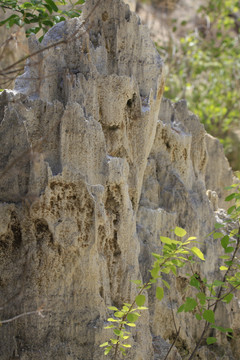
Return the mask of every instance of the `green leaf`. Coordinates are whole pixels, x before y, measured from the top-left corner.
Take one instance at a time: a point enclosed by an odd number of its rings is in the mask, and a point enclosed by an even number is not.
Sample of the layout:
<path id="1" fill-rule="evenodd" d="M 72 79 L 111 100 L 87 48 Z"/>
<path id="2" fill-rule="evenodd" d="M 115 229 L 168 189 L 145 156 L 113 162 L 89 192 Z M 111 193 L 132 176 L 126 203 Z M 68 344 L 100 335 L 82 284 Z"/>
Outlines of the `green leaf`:
<path id="1" fill-rule="evenodd" d="M 214 280 L 212 284 L 214 286 L 218 286 L 216 287 L 221 286 L 225 284 L 223 281 L 218 280 Z"/>
<path id="2" fill-rule="evenodd" d="M 203 318 L 208 322 L 211 323 L 215 323 L 215 321 L 214 312 L 211 310 L 205 310 L 203 314 Z"/>
<path id="3" fill-rule="evenodd" d="M 228 209 L 227 212 L 229 215 L 236 209 L 236 206 L 234 205 Z"/>
<path id="4" fill-rule="evenodd" d="M 157 287 L 156 290 L 156 295 L 157 299 L 161 301 L 163 299 L 164 295 L 164 289 L 161 287 Z"/>
<path id="5" fill-rule="evenodd" d="M 139 305 L 138 310 L 147 310 L 148 308 L 149 307 L 140 306 Z"/>
<path id="6" fill-rule="evenodd" d="M 137 285 L 142 285 L 142 281 L 140 280 L 132 280 L 133 283 Z"/>
<path id="7" fill-rule="evenodd" d="M 179 237 L 184 237 L 187 233 L 185 230 L 177 226 L 176 226 L 174 230 L 175 235 L 177 235 Z"/>
<path id="8" fill-rule="evenodd" d="M 185 304 L 183 304 L 178 308 L 177 313 L 183 312 L 185 308 Z"/>
<path id="9" fill-rule="evenodd" d="M 158 254 L 154 253 L 151 254 L 158 260 L 161 260 L 162 258 L 163 257 Z"/>
<path id="10" fill-rule="evenodd" d="M 170 286 L 167 281 L 166 281 L 162 279 L 163 284 L 169 289 L 170 289 Z"/>
<path id="11" fill-rule="evenodd" d="M 193 298 L 187 297 L 185 304 L 184 309 L 185 312 L 189 312 L 195 309 L 197 305 L 197 301 Z"/>
<path id="12" fill-rule="evenodd" d="M 172 244 L 173 243 L 171 239 L 167 237 L 161 236 L 160 237 L 161 241 L 164 243 L 168 244 Z"/>
<path id="13" fill-rule="evenodd" d="M 216 228 L 214 229 L 218 229 L 224 227 L 224 225 L 219 223 L 215 223 L 214 227 Z"/>
<path id="14" fill-rule="evenodd" d="M 117 309 L 115 306 L 112 306 L 108 307 L 108 309 L 116 311 L 118 311 L 118 307 Z"/>
<path id="15" fill-rule="evenodd" d="M 127 319 L 130 323 L 134 323 L 138 320 L 139 316 L 134 313 L 130 313 L 127 315 Z"/>
<path id="16" fill-rule="evenodd" d="M 156 279 L 157 278 L 159 273 L 160 267 L 158 266 L 159 267 L 154 267 L 151 271 L 151 275 L 153 279 Z"/>
<path id="17" fill-rule="evenodd" d="M 174 265 L 170 265 L 169 267 L 175 276 L 177 276 L 177 274 L 176 267 Z"/>
<path id="18" fill-rule="evenodd" d="M 179 260 L 180 259 L 174 259 L 173 258 L 172 263 L 178 267 L 182 267 L 186 264 L 184 262 Z"/>
<path id="19" fill-rule="evenodd" d="M 229 235 L 231 237 L 237 234 L 238 234 L 239 229 L 237 228 L 236 228 L 232 230 L 231 231 Z"/>
<path id="20" fill-rule="evenodd" d="M 205 260 L 204 257 L 203 252 L 202 254 L 201 250 L 196 247 L 193 247 L 190 249 L 192 253 L 202 260 L 204 261 Z"/>
<path id="21" fill-rule="evenodd" d="M 24 9 L 28 9 L 33 7 L 33 4 L 28 2 L 26 2 L 21 5 L 19 6 Z"/>
<path id="22" fill-rule="evenodd" d="M 152 284 L 156 283 L 157 279 L 156 281 L 156 277 L 155 279 L 151 279 L 148 281 Z"/>
<path id="23" fill-rule="evenodd" d="M 138 295 L 135 300 L 136 304 L 141 307 L 142 306 L 145 304 L 146 299 L 144 295 Z"/>
<path id="24" fill-rule="evenodd" d="M 48 20 L 44 20 L 42 23 L 47 26 L 52 27 L 54 24 L 52 21 Z"/>
<path id="25" fill-rule="evenodd" d="M 51 6 L 50 6 L 47 4 L 43 4 L 45 8 L 49 11 L 50 14 L 52 14 L 53 10 L 52 10 Z"/>
<path id="26" fill-rule="evenodd" d="M 234 188 L 238 186 L 238 184 L 231 184 L 233 185 L 223 188 L 227 190 L 232 190 Z"/>
<path id="27" fill-rule="evenodd" d="M 191 241 L 197 239 L 197 237 L 193 236 L 191 238 L 190 236 L 187 240 L 187 241 Z"/>
<path id="28" fill-rule="evenodd" d="M 108 318 L 107 321 L 110 322 L 119 322 L 121 320 L 117 320 L 112 318 Z"/>
<path id="29" fill-rule="evenodd" d="M 107 355 L 110 351 L 112 348 L 112 346 L 110 346 L 106 348 L 104 352 L 104 355 Z"/>
<path id="30" fill-rule="evenodd" d="M 122 318 L 124 316 L 124 312 L 120 311 L 118 311 L 114 313 L 114 316 L 118 318 Z"/>
<path id="31" fill-rule="evenodd" d="M 109 343 L 108 342 L 104 342 L 106 343 L 101 343 L 103 344 L 99 345 L 99 347 L 103 347 L 108 346 Z"/>
<path id="32" fill-rule="evenodd" d="M 234 199 L 237 194 L 238 193 L 233 193 L 231 194 L 225 198 L 225 201 L 230 201 Z"/>
<path id="33" fill-rule="evenodd" d="M 229 242 L 229 237 L 230 236 L 226 235 L 221 239 L 221 244 L 224 249 L 226 248 Z"/>
<path id="34" fill-rule="evenodd" d="M 225 328 L 220 326 L 212 325 L 211 324 L 211 328 L 217 329 L 218 330 L 224 333 L 231 332 L 232 332 L 234 331 L 230 328 Z"/>
<path id="35" fill-rule="evenodd" d="M 125 324 L 130 327 L 136 327 L 136 325 L 135 324 L 130 322 L 130 323 Z M 129 315 L 131 315 L 130 313 Z"/>
<path id="36" fill-rule="evenodd" d="M 234 251 L 234 247 L 226 247 L 225 249 L 225 253 L 230 253 Z"/>
<path id="37" fill-rule="evenodd" d="M 207 345 L 210 345 L 216 343 L 217 339 L 214 337 L 208 337 L 207 340 Z"/>
<path id="38" fill-rule="evenodd" d="M 110 339 L 113 345 L 115 345 L 120 341 L 118 339 Z"/>
<path id="39" fill-rule="evenodd" d="M 11 22 L 11 20 L 12 20 L 16 21 L 14 20 L 19 19 L 19 16 L 15 14 L 12 15 L 6 19 L 1 21 L 0 22 L 0 26 L 1 26 L 7 23 L 7 22 Z"/>
<path id="40" fill-rule="evenodd" d="M 227 295 L 222 299 L 222 301 L 228 303 L 226 304 L 230 303 L 233 297 L 233 294 L 231 293 Z"/>
<path id="41" fill-rule="evenodd" d="M 123 346 L 127 348 L 131 348 L 131 345 L 129 344 L 121 344 L 121 346 Z"/>
<path id="42" fill-rule="evenodd" d="M 224 266 L 222 266 L 219 268 L 221 271 L 228 270 L 228 267 Z"/>
<path id="43" fill-rule="evenodd" d="M 200 321 L 201 319 L 202 321 L 202 316 L 200 314 L 196 313 L 195 315 L 196 319 Z"/>
<path id="44" fill-rule="evenodd" d="M 55 11 L 58 12 L 58 8 L 53 0 L 45 0 L 48 5 Z"/>
<path id="45" fill-rule="evenodd" d="M 118 329 L 114 329 L 113 331 L 115 335 L 119 336 L 123 335 L 122 331 Z"/>
<path id="46" fill-rule="evenodd" d="M 216 232 L 213 234 L 213 238 L 216 239 L 220 238 L 224 235 L 220 232 Z"/>
<path id="47" fill-rule="evenodd" d="M 124 348 L 120 347 L 120 350 L 125 357 L 126 355 L 126 353 Z"/>
<path id="48" fill-rule="evenodd" d="M 200 292 L 196 295 L 199 300 L 201 305 L 205 305 L 206 301 L 206 295 L 202 292 Z"/>
<path id="49" fill-rule="evenodd" d="M 105 326 L 104 329 L 108 329 L 115 328 L 115 326 L 113 325 L 108 325 L 110 326 Z"/>
<path id="50" fill-rule="evenodd" d="M 200 288 L 200 282 L 193 276 L 190 281 L 190 285 L 194 287 L 199 290 Z"/>

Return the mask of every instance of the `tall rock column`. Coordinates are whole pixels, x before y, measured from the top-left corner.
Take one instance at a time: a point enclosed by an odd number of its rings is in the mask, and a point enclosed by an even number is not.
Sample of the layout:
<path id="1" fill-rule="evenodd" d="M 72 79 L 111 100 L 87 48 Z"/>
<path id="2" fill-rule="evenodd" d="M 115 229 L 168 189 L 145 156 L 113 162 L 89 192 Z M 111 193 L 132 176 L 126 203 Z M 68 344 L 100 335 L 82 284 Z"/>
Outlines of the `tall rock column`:
<path id="1" fill-rule="evenodd" d="M 136 292 L 136 286 L 129 281 L 140 277 L 138 258 L 140 249 L 136 231 L 136 217 L 146 164 L 154 139 L 163 87 L 162 62 L 149 37 L 147 30 L 123 2 L 116 0 L 93 1 L 87 0 L 82 17 L 58 24 L 48 32 L 40 45 L 34 38 L 30 38 L 30 51 L 38 53 L 29 59 L 24 74 L 17 79 L 14 92 L 6 91 L 1 94 L 0 153 L 1 178 L 0 191 L 0 206 L 1 220 L 0 233 L 1 279 L 0 305 L 4 308 L 0 317 L 9 318 L 24 312 L 32 311 L 40 306 L 47 310 L 45 318 L 34 316 L 26 316 L 1 328 L 0 346 L 4 360 L 18 355 L 22 359 L 101 359 L 105 357 L 99 345 L 108 335 L 104 329 L 104 322 L 108 316 L 107 306 L 120 305 L 123 300 L 130 301 Z M 146 359 L 152 357 L 151 338 L 147 314 L 133 338 L 133 350 L 128 354 L 129 359 Z"/>

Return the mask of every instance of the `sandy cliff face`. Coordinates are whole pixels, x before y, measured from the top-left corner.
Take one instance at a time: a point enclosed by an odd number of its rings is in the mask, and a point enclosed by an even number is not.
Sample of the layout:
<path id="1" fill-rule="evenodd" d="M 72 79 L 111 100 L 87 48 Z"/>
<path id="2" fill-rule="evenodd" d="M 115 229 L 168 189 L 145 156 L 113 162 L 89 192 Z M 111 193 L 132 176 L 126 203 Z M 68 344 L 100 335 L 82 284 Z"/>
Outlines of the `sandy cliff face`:
<path id="1" fill-rule="evenodd" d="M 106 306 L 120 306 L 123 300 L 130 302 L 136 292 L 136 287 L 130 280 L 145 277 L 151 262 L 151 250 L 160 250 L 159 233 L 166 234 L 176 225 L 184 227 L 193 234 L 203 236 L 212 229 L 215 219 L 212 205 L 206 194 L 206 190 L 217 190 L 222 181 L 232 183 L 231 174 L 223 181 L 225 159 L 219 162 L 219 176 L 208 168 L 211 158 L 206 142 L 206 133 L 196 116 L 188 112 L 185 102 L 174 104 L 162 97 L 164 85 L 161 60 L 149 37 L 147 29 L 122 1 L 105 0 L 98 6 L 95 0 L 88 0 L 85 5 L 83 17 L 59 24 L 49 31 L 41 45 L 32 38 L 29 44 L 32 52 L 48 47 L 29 60 L 24 75 L 17 79 L 15 91 L 2 93 L 0 97 L 0 165 L 1 169 L 0 188 L 0 303 L 3 308 L 0 318 L 9 318 L 20 313 L 34 310 L 41 306 L 48 310 L 45 317 L 26 316 L 1 328 L 0 346 L 2 359 L 75 359 L 88 360 L 105 358 L 99 346 L 110 334 L 103 328 L 109 313 Z M 141 317 L 137 331 L 133 332 L 132 348 L 126 359 L 161 359 L 161 350 L 168 348 L 164 340 L 172 339 L 174 326 L 170 320 L 170 309 L 167 300 L 160 304 L 149 297 L 150 311 Z M 195 324 L 190 336 L 191 321 L 186 317 L 181 319 L 183 328 L 181 340 L 187 349 L 195 342 L 198 331 Z M 172 298 L 175 304 L 175 312 L 183 294 L 180 275 L 172 284 Z M 217 249 L 205 242 L 203 251 L 214 257 Z M 203 274 L 215 271 L 213 258 L 211 267 L 202 269 Z M 174 352 L 172 359 L 181 358 Z M 230 344 L 226 351 L 231 354 Z M 230 318 L 226 312 L 226 322 Z M 208 359 L 205 354 L 200 359 Z"/>

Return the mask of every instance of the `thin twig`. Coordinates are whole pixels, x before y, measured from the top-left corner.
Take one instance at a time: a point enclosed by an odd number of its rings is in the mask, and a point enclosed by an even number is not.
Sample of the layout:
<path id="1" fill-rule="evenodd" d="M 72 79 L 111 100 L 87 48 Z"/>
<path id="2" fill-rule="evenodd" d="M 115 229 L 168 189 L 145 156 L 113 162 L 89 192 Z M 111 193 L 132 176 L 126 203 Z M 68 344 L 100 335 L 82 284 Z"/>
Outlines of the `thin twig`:
<path id="1" fill-rule="evenodd" d="M 170 296 L 169 295 L 171 307 L 171 310 L 173 321 L 176 333 L 178 332 L 175 320 L 173 309 L 172 304 L 172 300 Z"/>
<path id="2" fill-rule="evenodd" d="M 171 351 L 179 336 L 181 327 L 180 326 L 177 332 L 176 337 L 168 351 L 164 359 L 165 360 L 166 360 Z"/>
<path id="3" fill-rule="evenodd" d="M 193 351 L 188 359 L 188 360 L 192 360 L 194 355 L 195 355 L 195 353 L 199 347 L 205 334 L 205 333 L 209 327 L 210 324 L 205 321 L 205 325 L 201 335 Z"/>
<path id="4" fill-rule="evenodd" d="M 45 311 L 41 306 L 40 308 L 34 311 L 26 312 L 23 313 L 15 316 L 12 318 L 4 320 L 0 320 L 0 325 L 12 322 L 22 317 L 30 315 L 36 314 L 42 317 L 42 318 L 46 317 L 41 313 L 44 312 L 48 312 L 52 310 L 45 309 Z"/>

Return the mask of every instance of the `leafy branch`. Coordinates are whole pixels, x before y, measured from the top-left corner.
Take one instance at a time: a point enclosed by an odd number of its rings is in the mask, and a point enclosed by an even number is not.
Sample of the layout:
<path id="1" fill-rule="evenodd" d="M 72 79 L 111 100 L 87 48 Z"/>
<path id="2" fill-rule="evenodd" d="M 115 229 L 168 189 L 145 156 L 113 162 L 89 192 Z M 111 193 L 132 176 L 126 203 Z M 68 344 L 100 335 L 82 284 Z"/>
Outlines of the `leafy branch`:
<path id="1" fill-rule="evenodd" d="M 195 295 L 191 297 L 187 297 L 185 302 L 179 307 L 177 313 L 186 312 L 193 313 L 198 321 L 204 320 L 204 324 L 202 332 L 191 353 L 188 360 L 192 360 L 209 329 L 215 330 L 225 333 L 232 337 L 233 330 L 230 328 L 225 328 L 215 323 L 215 313 L 220 302 L 227 304 L 233 299 L 233 293 L 240 285 L 240 265 L 237 256 L 240 245 L 240 184 L 235 184 L 228 188 L 236 190 L 224 200 L 228 201 L 235 200 L 235 204 L 228 209 L 228 217 L 223 224 L 215 224 L 215 230 L 208 235 L 213 237 L 213 240 L 219 240 L 225 254 L 219 257 L 224 261 L 224 265 L 219 266 L 220 271 L 226 271 L 221 281 L 216 279 L 209 283 L 206 278 L 201 280 L 200 276 L 194 272 L 192 264 L 196 263 L 194 262 L 193 255 L 201 260 L 205 260 L 203 254 L 199 248 L 191 244 L 196 241 L 196 237 L 190 237 L 184 241 L 183 239 L 187 233 L 183 228 L 175 227 L 174 234 L 182 240 L 169 239 L 169 237 L 159 236 L 163 245 L 162 254 L 152 254 L 155 259 L 155 261 L 150 271 L 151 275 L 150 280 L 143 284 L 141 280 L 132 281 L 138 286 L 138 292 L 135 298 L 131 304 L 124 303 L 120 310 L 114 306 L 110 306 L 109 309 L 114 311 L 114 317 L 108 318 L 109 325 L 104 328 L 112 330 L 114 337 L 99 346 L 104 348 L 104 354 L 107 355 L 112 351 L 114 352 L 114 360 L 118 359 L 119 351 L 126 356 L 126 348 L 130 348 L 131 344 L 124 342 L 129 339 L 131 334 L 128 327 L 135 327 L 137 319 L 141 316 L 139 312 L 148 308 L 143 305 L 145 305 L 146 297 L 142 293 L 160 280 L 166 288 L 170 288 L 169 283 L 162 278 L 162 274 L 167 274 L 172 273 L 177 277 L 177 268 L 180 268 L 188 264 L 191 270 L 191 274 L 186 274 L 189 278 L 189 286 L 195 289 Z M 176 331 L 176 336 L 166 355 L 164 360 L 167 359 L 180 334 L 180 326 L 178 330 L 172 310 L 174 326 Z M 156 285 L 156 297 L 160 302 L 164 297 L 164 288 Z M 226 235 L 226 228 L 231 221 L 235 224 L 235 228 L 230 231 L 229 235 Z M 209 336 L 206 340 L 207 345 L 214 344 L 217 340 L 214 336 Z M 229 275 L 233 271 L 233 276 Z"/>
<path id="2" fill-rule="evenodd" d="M 116 360 L 120 350 L 123 355 L 126 355 L 126 348 L 130 348 L 131 344 L 123 342 L 129 338 L 131 334 L 128 330 L 128 327 L 136 327 L 135 323 L 141 315 L 139 312 L 148 308 L 144 306 L 147 298 L 143 294 L 144 291 L 150 289 L 158 280 L 162 281 L 165 287 L 169 289 L 170 286 L 167 281 L 162 278 L 162 274 L 169 274 L 171 271 L 176 277 L 177 273 L 176 268 L 184 266 L 189 260 L 189 256 L 190 252 L 204 261 L 204 257 L 200 249 L 196 247 L 189 247 L 190 243 L 195 242 L 196 237 L 189 237 L 186 241 L 176 240 L 161 236 L 160 238 L 163 244 L 163 250 L 161 255 L 153 253 L 153 257 L 156 259 L 150 272 L 151 276 L 150 280 L 143 284 L 141 280 L 132 281 L 137 285 L 139 290 L 135 298 L 131 304 L 124 303 L 120 310 L 114 306 L 110 306 L 109 309 L 114 311 L 114 318 L 108 318 L 109 325 L 104 328 L 107 329 L 112 329 L 114 337 L 99 346 L 105 348 L 104 353 L 106 356 L 112 349 L 114 352 L 114 360 Z M 156 286 L 156 297 L 160 302 L 164 296 L 164 287 Z M 182 228 L 176 227 L 174 231 L 176 236 L 182 238 L 186 235 L 186 231 Z M 175 341 L 179 335 L 180 331 L 179 327 Z"/>

